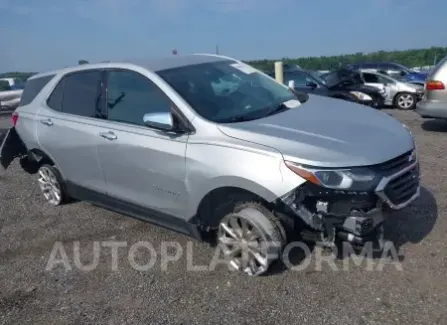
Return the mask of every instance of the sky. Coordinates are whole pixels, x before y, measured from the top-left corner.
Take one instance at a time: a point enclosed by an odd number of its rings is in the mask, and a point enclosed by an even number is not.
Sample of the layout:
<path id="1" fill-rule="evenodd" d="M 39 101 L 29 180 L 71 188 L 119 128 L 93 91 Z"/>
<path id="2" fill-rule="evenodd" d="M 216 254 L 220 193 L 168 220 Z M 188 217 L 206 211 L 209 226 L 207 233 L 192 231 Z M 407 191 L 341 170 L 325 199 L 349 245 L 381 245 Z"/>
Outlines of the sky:
<path id="1" fill-rule="evenodd" d="M 215 53 L 217 44 L 221 54 L 244 60 L 270 58 L 318 56 L 439 46 L 447 46 L 447 0 L 231 0 L 0 0 L 0 72 L 15 71 L 45 71 L 77 64 L 78 60 L 85 59 L 94 62 L 135 58 L 170 56 L 175 48 L 179 55 L 202 52 Z"/>

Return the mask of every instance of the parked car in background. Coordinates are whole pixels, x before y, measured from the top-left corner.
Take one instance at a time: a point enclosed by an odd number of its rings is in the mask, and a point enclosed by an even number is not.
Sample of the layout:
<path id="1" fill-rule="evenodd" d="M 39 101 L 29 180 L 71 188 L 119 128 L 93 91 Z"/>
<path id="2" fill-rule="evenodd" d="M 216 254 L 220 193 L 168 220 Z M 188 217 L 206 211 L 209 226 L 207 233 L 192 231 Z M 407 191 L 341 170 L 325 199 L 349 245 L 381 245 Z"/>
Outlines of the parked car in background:
<path id="1" fill-rule="evenodd" d="M 202 239 L 213 238 L 219 243 L 232 268 L 250 275 L 261 275 L 280 257 L 291 233 L 295 232 L 329 247 L 335 247 L 336 238 L 361 246 L 373 242 L 379 251 L 383 248 L 383 224 L 386 217 L 385 207 L 399 211 L 418 198 L 420 192 L 418 160 L 413 136 L 401 122 L 388 115 L 358 104 L 311 95 L 306 103 L 301 103 L 290 89 L 243 62 L 228 57 L 201 54 L 146 61 L 90 64 L 35 75 L 28 80 L 20 105 L 12 116 L 13 123 L 0 148 L 0 163 L 6 169 L 17 156 L 24 171 L 37 176 L 42 195 L 49 205 L 59 205 L 71 198 L 83 200 Z"/>
<path id="2" fill-rule="evenodd" d="M 424 87 L 420 85 L 403 82 L 381 74 L 373 72 L 361 72 L 365 84 L 382 89 L 384 88 L 386 92 L 384 105 L 393 106 L 405 110 L 411 110 L 415 108 L 417 103 L 422 97 L 424 93 Z"/>
<path id="3" fill-rule="evenodd" d="M 297 64 L 283 63 L 283 71 L 292 71 L 301 70 L 302 68 L 298 65 Z"/>
<path id="4" fill-rule="evenodd" d="M 0 110 L 13 110 L 18 107 L 23 91 L 24 85 L 17 83 L 10 83 L 5 80 L 0 81 L 1 85 L 0 98 Z"/>
<path id="5" fill-rule="evenodd" d="M 380 108 L 384 106 L 386 92 L 384 88 L 379 89 L 376 87 L 365 85 L 363 79 L 359 71 L 343 68 L 324 74 L 320 78 L 324 80 L 325 85 L 332 91 L 342 91 L 362 93 L 367 95 L 372 98 L 371 107 Z"/>
<path id="6" fill-rule="evenodd" d="M 19 82 L 18 81 L 16 78 L 3 77 L 5 78 L 0 78 L 0 91 L 5 90 L 7 90 L 8 89 L 4 89 L 4 87 L 10 87 Z"/>
<path id="7" fill-rule="evenodd" d="M 447 119 L 447 57 L 445 57 L 433 68 L 427 78 L 425 89 L 425 93 L 421 101 L 417 103 L 416 112 L 425 118 L 432 118 Z"/>
<path id="8" fill-rule="evenodd" d="M 368 95 L 359 91 L 339 89 L 330 89 L 324 82 L 324 81 L 307 71 L 303 70 L 295 70 L 293 71 L 285 71 L 283 78 L 285 84 L 297 91 L 306 93 L 313 94 L 346 100 L 369 106 L 374 106 L 373 99 Z M 269 75 L 274 77 L 274 73 L 270 71 Z"/>
<path id="9" fill-rule="evenodd" d="M 418 72 L 398 63 L 388 62 L 365 62 L 363 63 L 358 63 L 349 65 L 349 67 L 356 70 L 371 71 L 380 73 L 391 77 L 398 80 L 420 84 L 424 85 L 427 75 L 427 74 L 422 72 Z"/>

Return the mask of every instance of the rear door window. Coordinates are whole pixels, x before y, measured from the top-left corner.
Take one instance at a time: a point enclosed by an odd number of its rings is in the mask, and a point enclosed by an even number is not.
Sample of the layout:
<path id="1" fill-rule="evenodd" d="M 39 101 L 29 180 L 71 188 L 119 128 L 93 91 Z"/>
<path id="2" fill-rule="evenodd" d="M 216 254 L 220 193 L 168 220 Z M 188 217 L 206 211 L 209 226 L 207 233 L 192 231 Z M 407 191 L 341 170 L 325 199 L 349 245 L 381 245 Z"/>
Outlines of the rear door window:
<path id="1" fill-rule="evenodd" d="M 97 118 L 101 117 L 101 92 L 102 72 L 98 70 L 89 70 L 87 71 L 77 72 L 64 77 L 62 105 L 62 112 L 80 116 Z"/>
<path id="2" fill-rule="evenodd" d="M 50 75 L 36 78 L 30 79 L 26 82 L 20 101 L 20 106 L 22 106 L 30 104 L 35 98 L 39 93 L 48 83 L 55 75 L 55 74 Z"/>

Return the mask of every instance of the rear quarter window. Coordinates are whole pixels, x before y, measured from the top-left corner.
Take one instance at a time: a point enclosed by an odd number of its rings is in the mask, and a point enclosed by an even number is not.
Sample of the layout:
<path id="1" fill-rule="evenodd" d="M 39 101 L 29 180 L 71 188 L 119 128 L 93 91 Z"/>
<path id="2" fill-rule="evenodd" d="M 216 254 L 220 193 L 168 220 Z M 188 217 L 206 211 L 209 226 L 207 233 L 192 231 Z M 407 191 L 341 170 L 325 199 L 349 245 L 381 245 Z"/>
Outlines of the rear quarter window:
<path id="1" fill-rule="evenodd" d="M 30 104 L 40 92 L 48 83 L 55 75 L 53 74 L 54 75 L 50 75 L 31 79 L 26 82 L 25 85 L 21 98 L 20 102 L 20 106 L 22 106 Z"/>

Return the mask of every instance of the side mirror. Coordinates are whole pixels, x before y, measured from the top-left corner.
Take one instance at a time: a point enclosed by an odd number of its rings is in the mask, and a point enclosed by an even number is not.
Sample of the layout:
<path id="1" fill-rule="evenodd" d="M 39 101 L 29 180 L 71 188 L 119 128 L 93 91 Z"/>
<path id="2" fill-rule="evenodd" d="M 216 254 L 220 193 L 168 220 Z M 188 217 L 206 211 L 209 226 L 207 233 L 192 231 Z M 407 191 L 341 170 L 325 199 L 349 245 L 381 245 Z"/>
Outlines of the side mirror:
<path id="1" fill-rule="evenodd" d="M 148 113 L 143 116 L 143 121 L 146 126 L 164 131 L 173 131 L 174 127 L 174 122 L 172 114 L 169 112 L 159 112 L 157 113 Z"/>
<path id="2" fill-rule="evenodd" d="M 306 84 L 307 87 L 313 88 L 313 89 L 318 87 L 318 86 L 315 82 L 311 81 L 308 81 Z"/>

